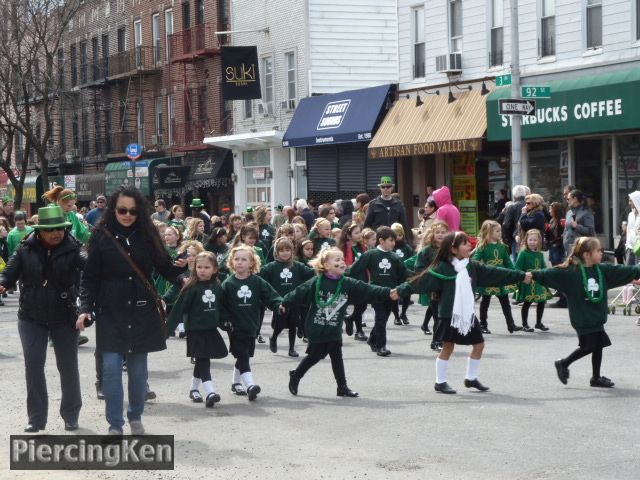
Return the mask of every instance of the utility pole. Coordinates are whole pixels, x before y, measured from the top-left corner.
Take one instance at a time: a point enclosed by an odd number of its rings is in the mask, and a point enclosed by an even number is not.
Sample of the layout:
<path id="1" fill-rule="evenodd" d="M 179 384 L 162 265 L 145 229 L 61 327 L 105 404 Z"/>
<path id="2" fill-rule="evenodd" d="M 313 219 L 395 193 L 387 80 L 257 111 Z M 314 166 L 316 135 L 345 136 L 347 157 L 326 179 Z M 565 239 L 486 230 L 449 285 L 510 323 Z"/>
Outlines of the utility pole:
<path id="1" fill-rule="evenodd" d="M 511 94 L 512 98 L 520 98 L 521 93 L 520 90 L 519 49 L 518 0 L 510 0 L 511 42 L 511 73 L 512 79 Z M 521 148 L 522 143 L 521 132 L 521 115 L 511 115 L 511 187 L 522 184 L 522 171 Z"/>

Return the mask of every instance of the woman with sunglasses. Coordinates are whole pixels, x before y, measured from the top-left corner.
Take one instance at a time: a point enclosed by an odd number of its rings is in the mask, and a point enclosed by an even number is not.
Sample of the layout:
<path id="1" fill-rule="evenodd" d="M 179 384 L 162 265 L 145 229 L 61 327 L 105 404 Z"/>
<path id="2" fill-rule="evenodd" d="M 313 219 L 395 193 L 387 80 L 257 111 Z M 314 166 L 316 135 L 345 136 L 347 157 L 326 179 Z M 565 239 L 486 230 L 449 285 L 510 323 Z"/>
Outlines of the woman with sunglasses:
<path id="1" fill-rule="evenodd" d="M 81 284 L 81 304 L 76 326 L 81 331 L 95 319 L 97 328 L 96 336 L 98 348 L 102 351 L 103 389 L 106 405 L 106 415 L 109 426 L 109 434 L 123 434 L 123 400 L 122 363 L 126 359 L 129 382 L 127 415 L 132 434 L 137 435 L 145 433 L 141 418 L 143 412 L 147 379 L 147 353 L 166 349 L 164 325 L 156 305 L 156 294 L 148 289 L 153 268 L 170 281 L 175 282 L 186 264 L 186 259 L 178 259 L 173 264 L 148 213 L 148 204 L 138 189 L 130 187 L 121 187 L 109 199 L 107 209 L 100 221 L 88 247 L 88 258 Z M 134 266 L 146 278 L 144 282 Z"/>
<path id="2" fill-rule="evenodd" d="M 544 200 L 542 196 L 534 193 L 535 194 L 530 194 L 525 197 L 525 204 L 522 209 L 519 221 L 519 230 L 518 237 L 522 248 L 527 246 L 523 244 L 526 237 L 526 233 L 530 230 L 535 229 L 542 233 L 546 232 L 546 216 L 544 210 Z M 541 245 L 541 249 L 544 249 Z"/>
<path id="3" fill-rule="evenodd" d="M 74 325 L 77 315 L 76 303 L 78 274 L 84 267 L 85 259 L 81 254 L 81 246 L 67 230 L 72 225 L 66 221 L 62 209 L 56 205 L 50 205 L 38 210 L 40 223 L 34 226 L 35 232 L 28 235 L 19 245 L 4 271 L 0 275 L 0 294 L 20 283 L 20 300 L 18 314 L 18 328 L 24 355 L 27 390 L 27 400 L 28 424 L 24 431 L 32 433 L 45 429 L 48 417 L 48 398 L 45 371 L 45 365 L 49 337 L 52 342 L 60 378 L 62 394 L 60 409 L 66 431 L 77 430 L 79 413 L 82 403 L 81 398 L 78 365 L 78 333 Z"/>

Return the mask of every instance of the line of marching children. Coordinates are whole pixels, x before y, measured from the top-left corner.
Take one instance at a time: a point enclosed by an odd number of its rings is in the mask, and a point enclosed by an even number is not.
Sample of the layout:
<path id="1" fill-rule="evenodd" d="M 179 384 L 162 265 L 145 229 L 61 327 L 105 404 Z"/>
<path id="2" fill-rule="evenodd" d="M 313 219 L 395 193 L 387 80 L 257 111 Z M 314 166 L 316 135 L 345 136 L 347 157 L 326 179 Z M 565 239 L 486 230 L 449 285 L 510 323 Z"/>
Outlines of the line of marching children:
<path id="1" fill-rule="evenodd" d="M 640 277 L 639 267 L 601 265 L 602 250 L 596 238 L 579 238 L 570 259 L 558 268 L 546 269 L 541 249 L 542 240 L 540 231 L 529 229 L 523 241 L 524 246 L 514 266 L 500 238 L 498 223 L 489 220 L 483 224 L 477 248 L 473 252 L 470 240 L 464 232 L 449 232 L 446 223 L 434 221 L 414 256 L 410 249 L 401 249 L 403 233 L 401 226 L 379 227 L 375 233 L 375 241 L 366 238 L 356 223 L 348 223 L 343 230 L 337 248 L 329 235 L 330 225 L 320 225 L 311 239 L 298 242 L 298 257 L 295 251 L 296 230 L 285 225 L 277 232 L 268 256 L 274 260 L 265 264 L 251 242 L 244 242 L 242 228 L 238 235 L 240 239 L 225 256 L 223 266 L 216 254 L 198 249 L 195 241 L 184 249 L 190 265 L 190 275 L 174 286 L 170 298 L 169 332 L 182 324 L 186 337 L 186 355 L 192 359 L 193 373 L 188 396 L 193 401 L 211 407 L 221 400 L 211 375 L 210 360 L 224 358 L 230 352 L 235 359 L 231 384 L 232 393 L 255 400 L 262 389 L 254 380 L 251 363 L 266 307 L 273 311 L 272 330 L 268 345 L 271 351 L 277 353 L 279 333 L 288 329 L 288 352 L 290 357 L 298 357 L 295 347 L 296 332 L 300 332 L 308 343 L 306 354 L 297 367 L 289 372 L 289 391 L 297 396 L 300 382 L 310 368 L 329 355 L 339 396 L 355 397 L 359 395 L 348 387 L 342 353 L 343 329 L 356 340 L 367 342 L 373 352 L 383 358 L 392 354 L 387 347 L 387 322 L 395 308 L 399 325 L 408 323 L 406 311 L 411 293 L 420 293 L 420 304 L 427 306 L 422 331 L 430 335 L 429 320 L 434 319 L 432 349 L 437 350 L 435 391 L 446 394 L 457 393 L 448 383 L 448 363 L 456 345 L 471 345 L 464 382 L 465 387 L 485 391 L 489 388 L 478 380 L 485 335 L 490 334 L 486 313 L 492 295 L 500 300 L 509 333 L 521 330 L 532 332 L 527 318 L 530 305 L 537 303 L 535 329 L 549 330 L 542 322 L 545 302 L 551 295 L 547 287 L 563 291 L 568 297 L 570 320 L 579 337 L 579 348 L 565 358 L 555 362 L 558 379 L 567 384 L 570 363 L 591 353 L 593 373 L 590 384 L 595 387 L 613 387 L 613 382 L 600 374 L 603 348 L 612 344 L 604 329 L 607 313 L 606 290 Z M 522 306 L 522 326 L 515 326 L 506 294 L 517 289 Z M 369 337 L 364 334 L 362 315 L 368 304 L 372 305 L 376 316 Z M 480 320 L 475 315 L 474 288 L 481 293 Z M 305 255 L 305 243 L 318 252 L 315 256 Z M 227 331 L 229 350 L 226 344 L 219 330 Z M 347 316 L 348 305 L 353 305 L 353 312 Z M 223 270 L 229 271 L 225 280 Z"/>

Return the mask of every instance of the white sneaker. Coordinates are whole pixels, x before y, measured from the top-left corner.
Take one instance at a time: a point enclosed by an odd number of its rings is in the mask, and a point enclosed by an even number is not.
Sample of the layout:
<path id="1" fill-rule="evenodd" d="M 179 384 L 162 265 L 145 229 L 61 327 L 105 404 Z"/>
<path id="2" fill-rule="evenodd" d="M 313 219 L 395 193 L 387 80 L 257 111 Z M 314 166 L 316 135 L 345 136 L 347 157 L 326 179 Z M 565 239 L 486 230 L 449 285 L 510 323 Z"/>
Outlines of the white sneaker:
<path id="1" fill-rule="evenodd" d="M 144 427 L 141 421 L 142 420 L 134 420 L 129 422 L 132 436 L 133 435 L 144 435 L 145 431 Z"/>

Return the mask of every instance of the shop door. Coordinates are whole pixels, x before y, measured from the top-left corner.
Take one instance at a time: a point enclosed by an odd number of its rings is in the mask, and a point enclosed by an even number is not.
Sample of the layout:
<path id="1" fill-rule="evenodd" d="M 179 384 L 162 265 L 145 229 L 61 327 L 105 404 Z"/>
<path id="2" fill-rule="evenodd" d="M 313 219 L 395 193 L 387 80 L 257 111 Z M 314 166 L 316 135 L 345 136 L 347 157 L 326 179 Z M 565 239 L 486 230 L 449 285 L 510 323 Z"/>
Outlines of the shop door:
<path id="1" fill-rule="evenodd" d="M 596 233 L 602 234 L 604 223 L 602 204 L 603 199 L 602 182 L 603 139 L 575 139 L 575 184 L 576 188 L 584 193 L 587 198 L 587 203 L 593 211 L 595 220 Z"/>

